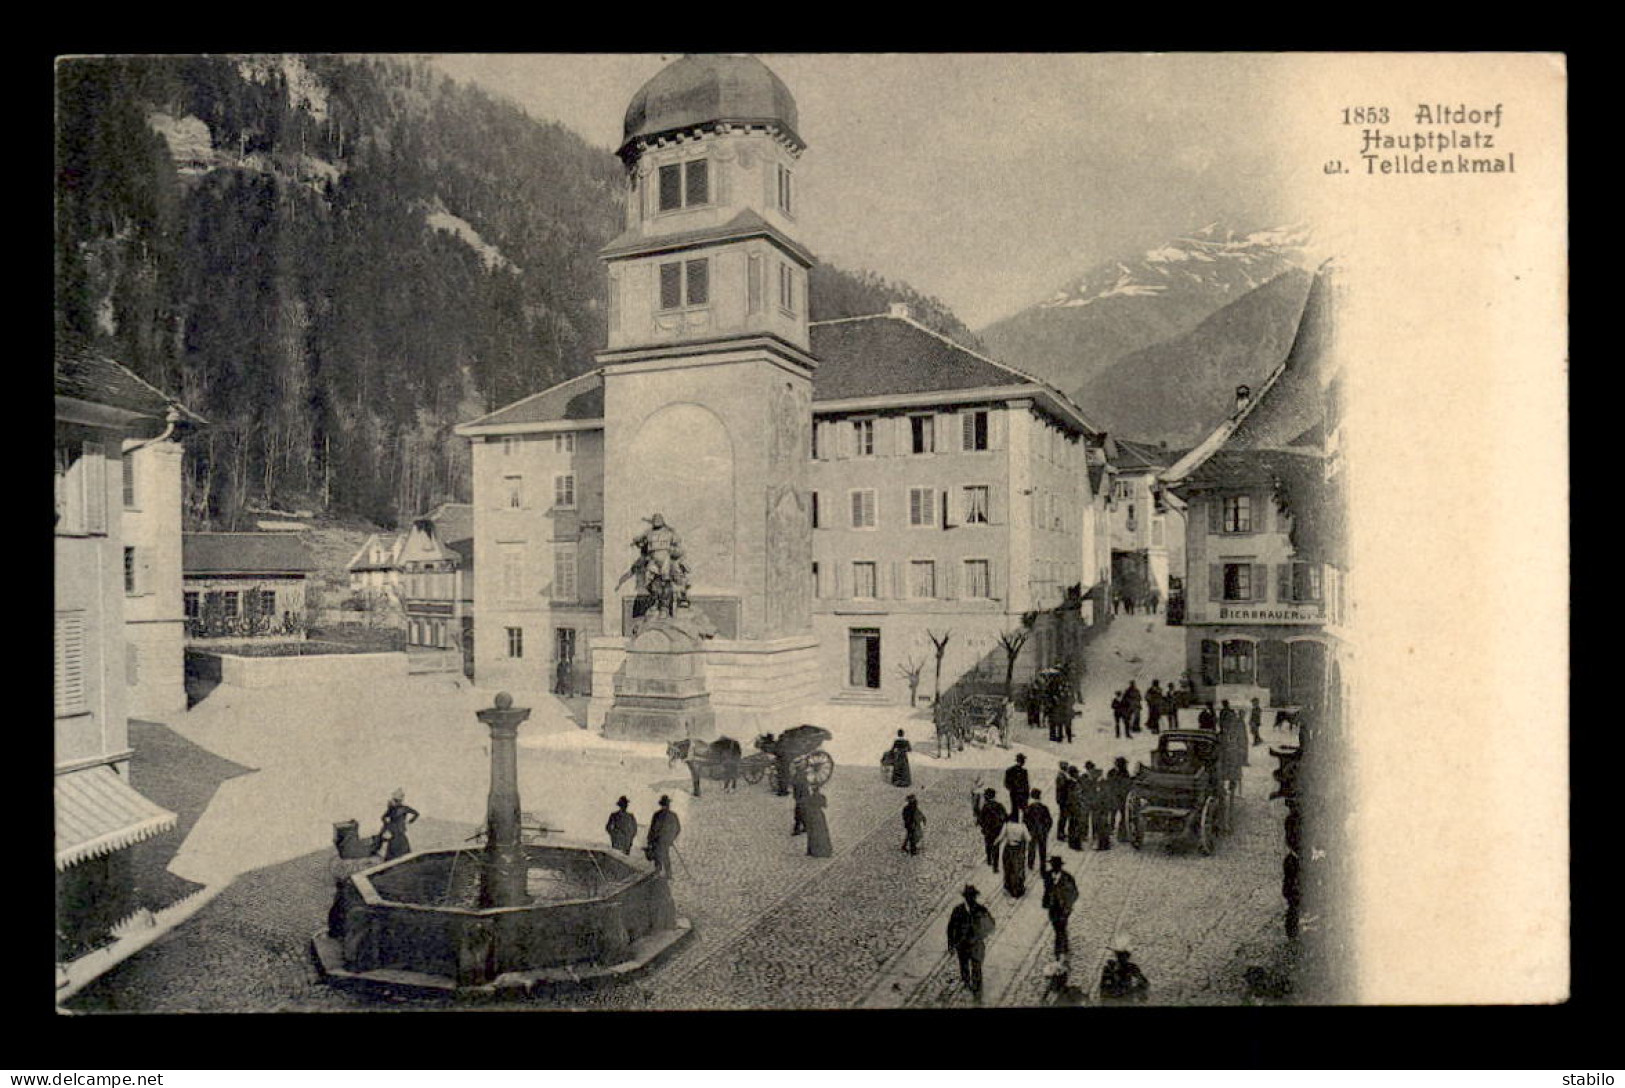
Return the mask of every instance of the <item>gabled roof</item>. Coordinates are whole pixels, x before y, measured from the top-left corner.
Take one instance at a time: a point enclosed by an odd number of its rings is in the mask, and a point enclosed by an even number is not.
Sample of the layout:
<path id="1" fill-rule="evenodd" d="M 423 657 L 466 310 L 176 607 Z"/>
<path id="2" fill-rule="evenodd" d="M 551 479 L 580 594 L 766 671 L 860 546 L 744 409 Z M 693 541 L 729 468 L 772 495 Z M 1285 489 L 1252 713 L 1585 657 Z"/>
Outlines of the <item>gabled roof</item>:
<path id="1" fill-rule="evenodd" d="M 640 228 L 632 228 L 617 236 L 600 251 L 600 257 L 606 259 L 639 254 L 650 254 L 753 237 L 768 237 L 809 266 L 817 260 L 810 251 L 751 209 L 745 208 L 724 224 L 659 235 L 648 235 Z"/>
<path id="2" fill-rule="evenodd" d="M 1112 464 L 1121 471 L 1133 472 L 1142 470 L 1167 467 L 1178 459 L 1179 453 L 1158 445 L 1116 438 L 1109 458 Z"/>
<path id="3" fill-rule="evenodd" d="M 400 551 L 405 539 L 405 533 L 374 533 L 369 535 L 360 548 L 347 565 L 346 569 L 352 571 L 368 569 L 388 569 L 397 565 Z M 375 546 L 382 552 L 381 558 L 375 562 L 369 557 Z"/>
<path id="4" fill-rule="evenodd" d="M 472 504 L 444 502 L 423 517 L 434 523 L 437 538 L 444 544 L 448 546 L 460 541 L 471 539 L 474 534 L 474 516 Z"/>
<path id="5" fill-rule="evenodd" d="M 456 432 L 462 434 L 469 428 L 502 425 L 601 420 L 603 416 L 603 372 L 600 368 L 560 383 L 457 427 Z"/>
<path id="6" fill-rule="evenodd" d="M 262 533 L 196 532 L 183 534 L 183 571 L 186 576 L 217 574 L 293 574 L 310 572 L 316 569 L 310 548 L 302 538 L 288 533 Z"/>
<path id="7" fill-rule="evenodd" d="M 1037 378 L 964 347 L 908 317 L 889 314 L 810 323 L 811 348 L 819 364 L 813 374 L 813 405 L 855 399 L 985 390 L 996 396 L 1030 396 L 1047 402 L 1053 412 L 1069 418 L 1084 434 L 1101 434 L 1066 394 Z M 468 435 L 473 429 L 603 419 L 603 372 L 600 368 L 542 391 L 456 428 L 456 433 Z"/>
<path id="8" fill-rule="evenodd" d="M 1327 270 L 1324 265 L 1316 275 L 1307 294 L 1291 348 L 1279 366 L 1267 378 L 1262 388 L 1200 443 L 1161 475 L 1170 485 L 1180 485 L 1193 478 L 1195 473 L 1222 451 L 1286 451 L 1289 456 L 1321 456 L 1322 448 L 1311 440 L 1317 434 L 1325 412 L 1319 382 L 1319 363 L 1330 333 Z M 1239 466 L 1244 462 L 1228 459 L 1223 464 Z"/>
<path id="9" fill-rule="evenodd" d="M 206 422 L 175 399 L 144 380 L 119 363 L 91 349 L 83 342 L 71 337 L 56 341 L 54 356 L 55 395 L 125 410 L 162 420 L 173 409 L 182 420 L 194 424 Z"/>

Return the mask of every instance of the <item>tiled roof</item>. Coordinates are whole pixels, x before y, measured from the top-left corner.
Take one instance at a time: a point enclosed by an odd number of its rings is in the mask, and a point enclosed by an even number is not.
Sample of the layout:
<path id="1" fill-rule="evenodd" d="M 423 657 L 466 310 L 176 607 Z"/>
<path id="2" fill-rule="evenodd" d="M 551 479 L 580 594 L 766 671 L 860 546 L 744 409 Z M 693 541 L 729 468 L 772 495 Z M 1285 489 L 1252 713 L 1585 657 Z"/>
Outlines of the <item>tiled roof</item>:
<path id="1" fill-rule="evenodd" d="M 1194 469 L 1180 485 L 1236 487 L 1267 484 L 1284 479 L 1295 479 L 1312 484 L 1325 476 L 1319 449 L 1234 449 L 1222 448 Z"/>
<path id="2" fill-rule="evenodd" d="M 601 420 L 603 416 L 603 376 L 600 368 L 558 384 L 463 425 L 467 427 L 573 421 Z"/>
<path id="3" fill-rule="evenodd" d="M 474 535 L 474 521 L 473 506 L 469 504 L 447 502 L 441 504 L 424 517 L 434 523 L 436 535 L 442 544 L 449 546 L 461 541 L 469 539 Z"/>
<path id="4" fill-rule="evenodd" d="M 1037 387 L 1081 420 L 1085 417 L 1064 393 L 1028 374 L 970 351 L 907 317 L 884 315 L 811 323 L 811 350 L 819 363 L 813 375 L 813 404 L 858 398 L 1002 388 Z M 601 368 L 554 386 L 466 424 L 464 428 L 602 419 L 603 381 Z M 1099 430 L 1084 420 L 1090 430 Z"/>
<path id="5" fill-rule="evenodd" d="M 460 559 L 459 568 L 465 571 L 472 571 L 474 567 L 474 539 L 460 539 L 447 545 L 450 550 L 458 554 Z"/>
<path id="6" fill-rule="evenodd" d="M 783 247 L 810 264 L 815 260 L 811 252 L 749 208 L 741 211 L 725 224 L 660 235 L 649 235 L 637 228 L 628 229 L 614 239 L 599 252 L 602 258 L 611 258 L 637 253 L 656 252 L 755 236 L 771 237 Z"/>
<path id="7" fill-rule="evenodd" d="M 1120 469 L 1131 471 L 1147 468 L 1157 468 L 1166 467 L 1174 463 L 1179 457 L 1178 453 L 1153 444 L 1137 442 L 1121 438 L 1114 438 L 1115 456 L 1111 457 L 1112 464 Z"/>
<path id="8" fill-rule="evenodd" d="M 214 574 L 296 573 L 316 570 L 310 548 L 301 537 L 286 533 L 246 533 L 200 532 L 183 534 L 183 573 L 188 576 Z"/>
<path id="9" fill-rule="evenodd" d="M 54 360 L 55 391 L 56 395 L 113 407 L 160 419 L 164 419 L 171 407 L 179 411 L 184 419 L 194 423 L 203 423 L 202 418 L 191 412 L 177 401 L 115 361 L 92 350 L 81 341 L 68 338 L 58 340 L 55 346 Z"/>

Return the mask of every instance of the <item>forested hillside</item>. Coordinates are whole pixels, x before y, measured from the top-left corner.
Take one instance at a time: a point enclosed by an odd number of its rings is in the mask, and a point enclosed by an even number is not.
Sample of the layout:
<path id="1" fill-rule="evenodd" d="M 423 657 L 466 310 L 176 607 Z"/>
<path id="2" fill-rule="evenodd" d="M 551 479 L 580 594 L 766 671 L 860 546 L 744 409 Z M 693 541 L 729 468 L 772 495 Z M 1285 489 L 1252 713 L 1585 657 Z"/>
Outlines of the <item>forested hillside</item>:
<path id="1" fill-rule="evenodd" d="M 514 105 L 404 58 L 280 56 L 91 58 L 62 61 L 58 68 L 57 324 L 60 334 L 84 338 L 178 397 L 212 423 L 187 441 L 186 508 L 190 526 L 245 528 L 250 503 L 359 515 L 387 525 L 445 499 L 468 499 L 467 445 L 450 433 L 454 424 L 584 371 L 604 341 L 604 274 L 596 252 L 622 225 L 623 176 L 617 159 L 559 125 L 539 122 Z M 944 307 L 900 284 L 825 268 L 816 273 L 811 302 L 813 319 L 877 312 L 893 299 L 909 302 L 921 320 L 970 343 L 974 339 Z"/>

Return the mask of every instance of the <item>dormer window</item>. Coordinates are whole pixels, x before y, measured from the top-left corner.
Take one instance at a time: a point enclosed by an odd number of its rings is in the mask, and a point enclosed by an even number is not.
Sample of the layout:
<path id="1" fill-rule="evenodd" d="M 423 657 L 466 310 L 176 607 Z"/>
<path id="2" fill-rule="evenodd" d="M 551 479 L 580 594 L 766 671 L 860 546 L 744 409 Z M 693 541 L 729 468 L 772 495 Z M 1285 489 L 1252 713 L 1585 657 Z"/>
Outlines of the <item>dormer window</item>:
<path id="1" fill-rule="evenodd" d="M 659 168 L 659 211 L 664 212 L 709 204 L 709 176 L 707 159 L 697 159 L 684 163 L 666 165 Z"/>

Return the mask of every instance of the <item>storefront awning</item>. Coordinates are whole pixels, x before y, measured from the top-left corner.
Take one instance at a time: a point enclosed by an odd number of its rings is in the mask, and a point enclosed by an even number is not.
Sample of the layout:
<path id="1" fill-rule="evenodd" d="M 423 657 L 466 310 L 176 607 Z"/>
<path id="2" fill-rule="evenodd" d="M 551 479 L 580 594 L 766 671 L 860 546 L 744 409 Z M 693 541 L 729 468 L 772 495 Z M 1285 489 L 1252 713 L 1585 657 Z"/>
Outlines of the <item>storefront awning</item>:
<path id="1" fill-rule="evenodd" d="M 178 817 L 145 798 L 108 766 L 102 765 L 55 776 L 56 830 L 56 866 L 59 871 L 90 858 L 118 850 L 173 828 Z"/>

